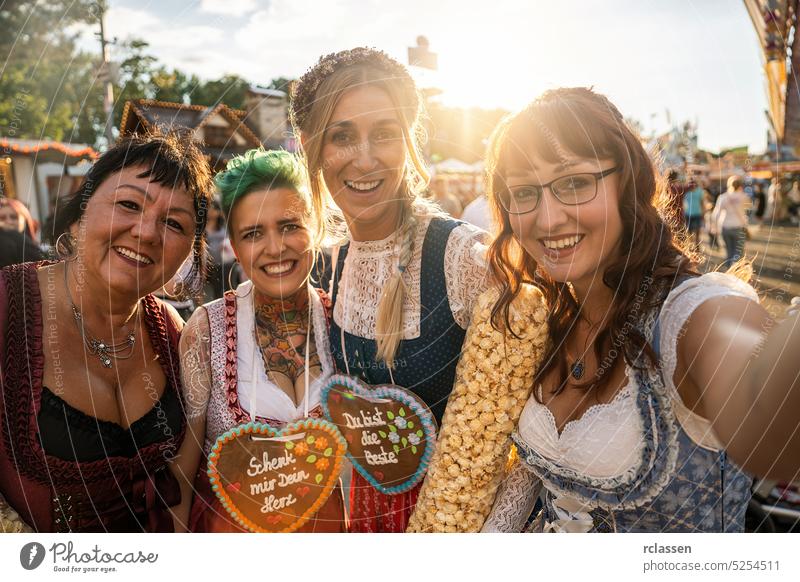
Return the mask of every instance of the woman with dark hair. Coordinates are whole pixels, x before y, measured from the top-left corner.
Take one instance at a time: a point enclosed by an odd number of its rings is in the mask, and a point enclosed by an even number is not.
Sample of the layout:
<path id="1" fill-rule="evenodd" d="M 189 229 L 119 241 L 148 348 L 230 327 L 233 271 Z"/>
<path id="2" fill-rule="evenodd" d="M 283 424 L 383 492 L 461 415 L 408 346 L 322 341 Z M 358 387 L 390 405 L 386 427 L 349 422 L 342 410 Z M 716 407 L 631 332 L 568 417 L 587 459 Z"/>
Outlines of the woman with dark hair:
<path id="1" fill-rule="evenodd" d="M 663 205 L 671 203 L 645 150 L 613 103 L 587 88 L 550 90 L 496 130 L 490 152 L 490 202 L 501 229 L 489 252 L 489 261 L 502 290 L 493 315 L 496 328 L 506 334 L 515 333 L 508 307 L 527 281 L 540 288 L 551 312 L 548 318 L 549 347 L 513 436 L 520 459 L 501 488 L 484 531 L 520 531 L 543 488 L 544 508 L 532 526 L 536 531 L 742 531 L 752 480 L 736 463 L 764 476 L 771 472 L 791 475 L 798 467 L 798 366 L 795 354 L 800 343 L 796 317 L 774 329 L 753 288 L 730 273 L 697 274 L 693 256 L 664 221 Z"/>
<path id="2" fill-rule="evenodd" d="M 211 189 L 209 168 L 203 154 L 189 139 L 172 134 L 125 137 L 96 161 L 80 190 L 73 195 L 55 218 L 55 247 L 62 260 L 57 262 L 31 263 L 5 268 L 0 274 L 0 355 L 3 362 L 0 391 L 0 499 L 35 531 L 174 531 L 169 507 L 180 502 L 180 489 L 169 467 L 183 437 L 185 423 L 179 376 L 178 338 L 183 322 L 175 312 L 151 294 L 165 285 L 191 253 L 193 264 L 181 287 L 196 290 L 204 274 L 204 243 L 205 215 Z"/>

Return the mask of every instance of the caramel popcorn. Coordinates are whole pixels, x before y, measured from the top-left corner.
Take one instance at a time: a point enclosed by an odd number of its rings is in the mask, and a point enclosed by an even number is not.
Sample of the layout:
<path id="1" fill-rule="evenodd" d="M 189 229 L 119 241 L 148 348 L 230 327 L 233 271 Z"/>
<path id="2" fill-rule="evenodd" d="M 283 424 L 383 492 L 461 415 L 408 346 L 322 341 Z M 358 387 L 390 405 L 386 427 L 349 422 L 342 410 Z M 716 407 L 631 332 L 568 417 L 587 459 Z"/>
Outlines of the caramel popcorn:
<path id="1" fill-rule="evenodd" d="M 23 522 L 18 513 L 8 505 L 2 495 L 0 495 L 0 533 L 33 533 L 33 529 Z"/>
<path id="2" fill-rule="evenodd" d="M 456 380 L 442 423 L 435 451 L 407 531 L 412 532 L 478 532 L 490 511 L 509 458 L 510 435 L 532 390 L 533 377 L 543 357 L 547 339 L 547 311 L 541 293 L 532 286 L 524 286 L 513 304 L 511 322 L 520 339 L 499 332 L 491 326 L 491 310 L 500 294 L 496 288 L 482 294 L 477 301 L 457 369 Z"/>

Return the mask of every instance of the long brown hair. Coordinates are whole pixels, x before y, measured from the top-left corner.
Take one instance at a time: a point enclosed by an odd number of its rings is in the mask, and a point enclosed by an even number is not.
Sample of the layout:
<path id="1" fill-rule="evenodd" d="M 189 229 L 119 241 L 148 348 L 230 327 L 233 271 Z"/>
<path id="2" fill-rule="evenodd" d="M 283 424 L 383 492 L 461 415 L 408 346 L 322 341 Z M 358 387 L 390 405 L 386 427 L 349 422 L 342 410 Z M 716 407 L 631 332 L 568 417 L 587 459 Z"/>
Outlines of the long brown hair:
<path id="1" fill-rule="evenodd" d="M 620 357 L 633 367 L 643 352 L 655 364 L 655 356 L 638 324 L 649 309 L 659 304 L 681 275 L 694 274 L 695 257 L 685 244 L 675 216 L 670 216 L 666 189 L 641 141 L 627 125 L 619 111 L 606 97 L 586 88 L 563 88 L 548 91 L 519 113 L 507 119 L 495 130 L 488 155 L 488 198 L 500 231 L 487 253 L 491 270 L 501 287 L 501 295 L 493 310 L 493 324 L 497 330 L 514 332 L 510 325 L 509 308 L 523 283 L 533 283 L 541 289 L 550 309 L 549 321 L 550 347 L 536 378 L 537 382 L 553 369 L 559 370 L 557 394 L 563 389 L 568 372 L 564 343 L 579 317 L 581 308 L 567 283 L 554 281 L 520 245 L 513 233 L 509 216 L 498 200 L 505 194 L 504 178 L 510 157 L 526 152 L 554 162 L 563 161 L 567 152 L 577 157 L 613 160 L 618 168 L 620 194 L 619 209 L 622 225 L 619 256 L 601 273 L 603 284 L 614 291 L 614 299 L 604 325 L 599 331 L 593 347 L 598 363 L 598 371 L 585 386 L 599 388 L 605 385 Z"/>

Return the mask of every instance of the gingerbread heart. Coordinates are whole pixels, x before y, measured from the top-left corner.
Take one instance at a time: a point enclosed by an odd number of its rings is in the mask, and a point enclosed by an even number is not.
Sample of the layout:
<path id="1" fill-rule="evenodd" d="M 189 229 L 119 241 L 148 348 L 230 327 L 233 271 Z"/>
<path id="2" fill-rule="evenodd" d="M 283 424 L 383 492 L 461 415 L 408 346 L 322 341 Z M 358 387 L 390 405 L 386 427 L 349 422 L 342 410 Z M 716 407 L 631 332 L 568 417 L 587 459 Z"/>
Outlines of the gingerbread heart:
<path id="1" fill-rule="evenodd" d="M 262 423 L 248 423 L 234 428 L 219 436 L 209 454 L 207 473 L 213 490 L 224 507 L 235 521 L 250 531 L 287 533 L 297 530 L 313 517 L 329 497 L 338 479 L 346 448 L 346 443 L 334 425 L 322 419 L 306 419 L 288 425 L 279 430 Z"/>
<path id="2" fill-rule="evenodd" d="M 397 494 L 409 490 L 423 479 L 436 442 L 436 422 L 430 411 L 421 399 L 409 391 L 394 385 L 368 386 L 352 376 L 333 375 L 321 390 L 321 401 L 325 417 L 339 429 L 348 445 L 347 454 L 356 469 L 375 489 L 385 494 Z"/>

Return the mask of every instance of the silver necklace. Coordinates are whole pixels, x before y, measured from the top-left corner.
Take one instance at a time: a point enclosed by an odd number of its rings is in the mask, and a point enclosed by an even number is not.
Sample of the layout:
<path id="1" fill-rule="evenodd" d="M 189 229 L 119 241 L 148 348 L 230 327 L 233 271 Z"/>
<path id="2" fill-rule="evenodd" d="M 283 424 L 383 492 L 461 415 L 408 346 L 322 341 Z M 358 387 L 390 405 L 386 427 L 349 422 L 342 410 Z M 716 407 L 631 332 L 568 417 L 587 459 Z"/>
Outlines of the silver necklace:
<path id="1" fill-rule="evenodd" d="M 585 371 L 585 363 L 584 359 L 586 354 L 586 350 L 589 342 L 589 337 L 591 336 L 591 332 L 598 323 L 594 323 L 589 329 L 586 340 L 585 339 L 582 355 L 575 360 L 570 367 L 570 373 L 573 378 L 578 381 L 583 378 Z"/>
<path id="2" fill-rule="evenodd" d="M 69 287 L 67 277 L 67 266 L 65 262 L 64 267 L 64 280 L 67 296 L 70 303 L 74 321 L 83 340 L 86 347 L 90 353 L 97 357 L 105 368 L 112 368 L 112 360 L 122 360 L 130 358 L 133 354 L 136 340 L 135 333 L 131 332 L 127 335 L 126 339 L 121 342 L 113 344 L 92 336 L 86 331 L 83 319 L 82 314 L 73 301 Z M 137 309 L 134 322 L 134 332 L 136 322 L 138 315 L 139 306 L 137 301 Z"/>

